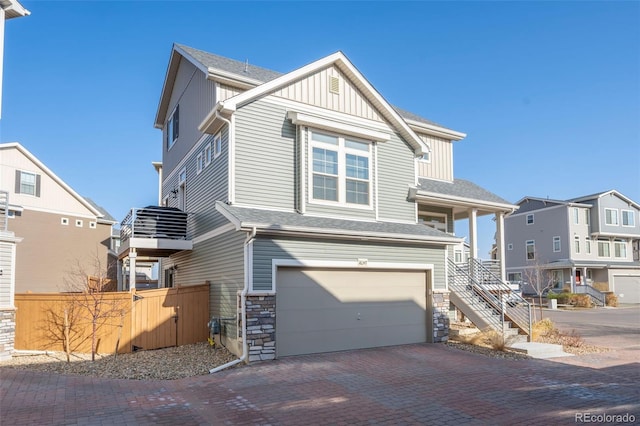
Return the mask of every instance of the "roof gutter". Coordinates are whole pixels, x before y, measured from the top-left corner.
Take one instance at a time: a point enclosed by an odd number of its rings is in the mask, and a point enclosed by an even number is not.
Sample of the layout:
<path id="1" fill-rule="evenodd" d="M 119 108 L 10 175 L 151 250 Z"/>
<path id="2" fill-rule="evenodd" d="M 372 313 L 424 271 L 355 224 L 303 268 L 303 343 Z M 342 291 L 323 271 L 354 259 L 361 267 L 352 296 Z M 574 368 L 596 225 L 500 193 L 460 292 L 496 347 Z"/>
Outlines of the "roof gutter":
<path id="1" fill-rule="evenodd" d="M 427 202 L 440 201 L 449 205 L 453 204 L 457 206 L 474 208 L 483 207 L 494 209 L 498 209 L 507 212 L 513 212 L 519 209 L 519 206 L 509 204 L 488 202 L 474 199 L 466 199 L 461 197 L 432 193 L 419 193 L 418 188 L 410 188 L 409 198 L 418 201 L 423 201 Z"/>

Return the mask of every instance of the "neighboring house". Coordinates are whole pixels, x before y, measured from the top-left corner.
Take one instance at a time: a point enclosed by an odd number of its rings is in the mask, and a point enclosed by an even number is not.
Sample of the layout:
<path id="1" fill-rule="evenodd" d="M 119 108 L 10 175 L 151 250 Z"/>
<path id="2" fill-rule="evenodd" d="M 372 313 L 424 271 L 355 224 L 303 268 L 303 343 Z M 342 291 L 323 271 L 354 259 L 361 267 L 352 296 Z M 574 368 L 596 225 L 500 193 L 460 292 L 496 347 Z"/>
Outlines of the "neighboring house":
<path id="1" fill-rule="evenodd" d="M 289 73 L 282 74 L 184 46 L 174 44 L 154 124 L 163 131 L 163 162 L 154 164 L 161 175 L 161 204 L 189 212 L 186 238 L 139 235 L 135 232 L 136 210 L 123 223 L 121 261 L 130 263 L 143 256 L 169 256 L 162 260 L 163 286 L 187 286 L 210 282 L 210 315 L 222 318 L 222 343 L 243 359 L 258 360 L 290 355 L 420 342 L 447 341 L 450 303 L 447 268 L 454 247 L 461 247 L 463 239 L 454 235 L 454 220 L 469 218 L 469 256 L 477 257 L 476 217 L 492 213 L 501 236 L 504 215 L 517 207 L 472 183 L 453 177 L 453 143 L 467 136 L 390 105 L 340 51 Z"/>
<path id="2" fill-rule="evenodd" d="M 105 210 L 78 194 L 24 147 L 18 143 L 0 144 L 0 189 L 9 193 L 8 216 L 8 230 L 23 239 L 17 246 L 15 275 L 15 292 L 58 292 L 68 290 L 65 283 L 71 271 L 79 266 L 89 274 L 105 271 L 112 264 L 111 275 L 115 278 L 115 258 L 109 255 L 111 239 L 111 229 L 115 221 Z M 104 271 L 96 270 L 95 261 L 100 263 L 99 269 Z"/>
<path id="3" fill-rule="evenodd" d="M 595 283 L 607 283 L 610 291 L 616 292 L 621 303 L 640 303 L 640 264 L 637 251 L 640 237 L 640 205 L 617 191 L 612 190 L 600 193 L 568 200 L 555 200 L 542 198 L 526 197 L 518 202 L 519 210 L 505 218 L 506 263 L 508 279 L 514 281 L 539 282 L 541 288 L 548 286 L 557 290 L 569 288 L 573 291 L 582 291 L 585 285 L 591 286 Z"/>

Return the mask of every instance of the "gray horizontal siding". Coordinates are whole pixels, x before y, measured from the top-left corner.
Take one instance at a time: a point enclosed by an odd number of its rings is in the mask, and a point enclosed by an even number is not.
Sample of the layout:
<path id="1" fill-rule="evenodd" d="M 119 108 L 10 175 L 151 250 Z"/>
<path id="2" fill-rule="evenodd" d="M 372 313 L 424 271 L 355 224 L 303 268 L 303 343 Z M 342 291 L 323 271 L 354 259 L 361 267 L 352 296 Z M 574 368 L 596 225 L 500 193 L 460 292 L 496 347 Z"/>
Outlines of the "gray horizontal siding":
<path id="1" fill-rule="evenodd" d="M 244 287 L 244 240 L 247 235 L 243 232 L 231 231 L 195 245 L 192 251 L 184 251 L 172 256 L 169 260 L 163 262 L 163 268 L 167 269 L 174 265 L 178 266 L 175 278 L 176 283 L 181 286 L 204 284 L 205 280 L 210 282 L 210 316 L 215 317 L 222 317 L 231 318 L 237 315 L 236 309 L 237 292 Z M 237 321 L 225 321 L 227 338 L 235 338 L 237 330 Z"/>
<path id="2" fill-rule="evenodd" d="M 370 262 L 411 263 L 425 263 L 434 265 L 434 272 L 433 276 L 435 289 L 446 289 L 444 264 L 445 254 L 445 249 L 440 247 L 423 247 L 365 242 L 341 242 L 322 240 L 282 238 L 278 239 L 258 238 L 253 243 L 253 289 L 257 291 L 270 291 L 272 286 L 272 259 L 314 260 L 355 261 L 364 257 Z"/>
<path id="3" fill-rule="evenodd" d="M 10 297 L 11 283 L 12 275 L 14 271 L 12 264 L 13 252 L 15 245 L 14 243 L 4 242 L 0 241 L 0 269 L 2 273 L 0 276 L 0 307 L 10 307 L 14 304 Z"/>
<path id="4" fill-rule="evenodd" d="M 286 108 L 259 101 L 256 101 L 239 109 L 236 113 L 236 135 L 235 144 L 236 150 L 235 159 L 236 163 L 235 198 L 236 202 L 241 204 L 294 210 L 295 206 L 295 161 L 296 127 L 286 117 Z"/>
<path id="5" fill-rule="evenodd" d="M 378 157 L 377 161 L 379 186 L 378 191 L 378 209 L 380 219 L 408 221 L 415 221 L 415 203 L 407 200 L 409 187 L 415 184 L 415 167 L 413 150 L 394 132 L 390 141 L 378 144 Z"/>

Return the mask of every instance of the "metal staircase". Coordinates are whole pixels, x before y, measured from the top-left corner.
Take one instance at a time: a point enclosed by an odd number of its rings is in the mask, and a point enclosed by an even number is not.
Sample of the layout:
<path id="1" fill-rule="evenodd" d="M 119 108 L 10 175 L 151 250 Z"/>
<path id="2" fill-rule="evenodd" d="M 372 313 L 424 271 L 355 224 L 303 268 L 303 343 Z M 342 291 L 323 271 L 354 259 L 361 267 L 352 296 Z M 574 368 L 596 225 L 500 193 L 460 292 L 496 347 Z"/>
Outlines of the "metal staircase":
<path id="1" fill-rule="evenodd" d="M 606 304 L 606 295 L 595 288 L 586 284 L 581 285 L 576 285 L 575 288 L 577 294 L 588 294 L 595 305 L 604 307 Z"/>
<path id="2" fill-rule="evenodd" d="M 486 267 L 479 261 L 471 258 L 468 263 L 460 264 L 448 259 L 448 276 L 451 302 L 470 320 L 481 330 L 489 328 L 500 332 L 510 342 L 530 340 L 531 332 L 531 305 L 517 293 L 512 292 L 507 283 L 503 282 L 500 277 Z"/>

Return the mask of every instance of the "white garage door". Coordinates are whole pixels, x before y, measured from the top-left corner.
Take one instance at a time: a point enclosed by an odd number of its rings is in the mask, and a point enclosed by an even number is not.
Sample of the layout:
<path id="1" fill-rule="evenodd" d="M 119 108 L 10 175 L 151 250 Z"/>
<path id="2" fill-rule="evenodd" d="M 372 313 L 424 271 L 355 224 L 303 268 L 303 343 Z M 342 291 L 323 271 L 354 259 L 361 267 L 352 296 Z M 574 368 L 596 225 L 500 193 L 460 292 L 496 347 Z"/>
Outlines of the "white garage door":
<path id="1" fill-rule="evenodd" d="M 640 276 L 614 276 L 614 291 L 618 298 L 618 303 L 629 304 L 640 304 Z"/>
<path id="2" fill-rule="evenodd" d="M 276 344 L 278 356 L 326 352 L 422 342 L 426 342 L 428 329 L 426 288 L 427 280 L 427 271 L 362 270 L 279 268 L 277 273 L 276 314 Z"/>

